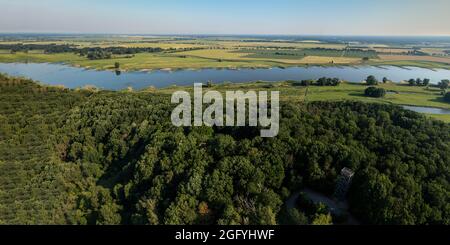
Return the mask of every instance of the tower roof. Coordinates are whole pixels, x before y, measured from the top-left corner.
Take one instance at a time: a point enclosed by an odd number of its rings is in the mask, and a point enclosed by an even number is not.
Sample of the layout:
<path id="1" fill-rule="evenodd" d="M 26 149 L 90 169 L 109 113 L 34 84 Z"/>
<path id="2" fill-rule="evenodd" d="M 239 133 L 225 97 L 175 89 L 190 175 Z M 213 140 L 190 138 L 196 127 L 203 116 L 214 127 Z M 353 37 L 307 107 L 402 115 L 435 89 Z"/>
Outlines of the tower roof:
<path id="1" fill-rule="evenodd" d="M 344 167 L 341 171 L 341 175 L 342 175 L 347 178 L 351 178 L 353 177 L 355 173 L 350 169 L 345 167 L 345 169 Z"/>

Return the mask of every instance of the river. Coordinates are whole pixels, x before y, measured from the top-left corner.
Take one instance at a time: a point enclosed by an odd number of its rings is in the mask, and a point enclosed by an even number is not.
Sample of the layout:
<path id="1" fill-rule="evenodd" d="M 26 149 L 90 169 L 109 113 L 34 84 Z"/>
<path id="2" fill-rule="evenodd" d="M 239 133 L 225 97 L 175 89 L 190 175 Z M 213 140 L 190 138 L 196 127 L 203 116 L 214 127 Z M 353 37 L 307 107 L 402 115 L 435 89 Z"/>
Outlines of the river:
<path id="1" fill-rule="evenodd" d="M 82 68 L 74 67 L 62 64 L 38 63 L 0 63 L 0 73 L 5 73 L 14 76 L 22 76 L 51 85 L 63 85 L 68 88 L 76 88 L 91 85 L 102 89 L 113 90 L 120 90 L 131 87 L 137 90 L 153 86 L 157 88 L 166 87 L 174 85 L 190 85 L 196 82 L 206 83 L 207 81 L 211 81 L 215 83 L 232 82 L 236 83 L 254 81 L 275 81 L 313 79 L 317 79 L 321 77 L 335 77 L 352 82 L 361 82 L 370 75 L 375 75 L 380 81 L 383 77 L 387 77 L 393 81 L 398 81 L 407 80 L 411 78 L 430 78 L 432 83 L 436 83 L 443 79 L 450 79 L 450 70 L 441 69 L 433 70 L 415 67 L 409 67 L 403 68 L 392 66 L 376 67 L 370 66 L 352 67 L 348 66 L 342 67 L 301 67 L 262 69 L 242 69 L 238 70 L 218 69 L 187 70 L 169 71 L 135 72 L 122 72 L 119 76 L 113 71 L 107 71 L 89 70 Z"/>
<path id="2" fill-rule="evenodd" d="M 403 108 L 409 110 L 414 111 L 420 113 L 430 114 L 441 115 L 450 115 L 450 110 L 448 109 L 435 108 L 431 107 L 412 106 L 403 106 Z"/>

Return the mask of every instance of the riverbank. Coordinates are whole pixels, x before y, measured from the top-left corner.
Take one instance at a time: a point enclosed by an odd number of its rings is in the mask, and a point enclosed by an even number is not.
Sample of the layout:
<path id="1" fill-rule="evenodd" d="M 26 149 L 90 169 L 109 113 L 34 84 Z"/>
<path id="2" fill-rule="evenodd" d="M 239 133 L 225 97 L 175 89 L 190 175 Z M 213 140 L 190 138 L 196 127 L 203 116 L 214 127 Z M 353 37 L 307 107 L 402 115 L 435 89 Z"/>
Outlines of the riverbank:
<path id="1" fill-rule="evenodd" d="M 431 84 L 436 84 L 442 80 L 450 78 L 450 70 L 437 69 L 433 70 L 414 67 L 401 68 L 394 66 L 341 66 L 335 67 L 313 66 L 303 67 L 254 69 L 246 68 L 234 69 L 230 68 L 171 70 L 173 69 L 153 70 L 142 70 L 138 72 L 130 72 L 121 67 L 118 72 L 110 70 L 106 71 L 92 68 L 88 69 L 74 65 L 67 65 L 60 63 L 0 63 L 0 71 L 14 76 L 23 76 L 52 85 L 62 85 L 68 88 L 75 88 L 90 85 L 103 89 L 120 90 L 130 87 L 137 90 L 152 86 L 159 88 L 175 85 L 191 85 L 197 82 L 205 83 L 210 81 L 214 83 L 232 82 L 239 83 L 262 80 L 271 82 L 291 80 L 296 81 L 312 79 L 318 79 L 322 77 L 336 77 L 342 80 L 354 82 L 363 82 L 370 74 L 381 80 L 385 77 L 394 82 L 399 82 L 413 78 L 429 78 Z"/>
<path id="2" fill-rule="evenodd" d="M 300 102 L 344 100 L 353 100 L 374 103 L 382 103 L 435 108 L 450 109 L 450 104 L 443 101 L 441 90 L 433 87 L 418 87 L 405 84 L 391 82 L 378 85 L 390 92 L 383 98 L 374 98 L 366 97 L 364 92 L 367 87 L 362 81 L 369 75 L 374 75 L 380 79 L 385 76 L 392 80 L 401 78 L 427 77 L 432 78 L 436 83 L 440 78 L 450 77 L 450 71 L 444 70 L 437 72 L 419 68 L 403 69 L 392 67 L 352 67 L 328 68 L 318 67 L 282 69 L 278 68 L 258 70 L 249 69 L 237 70 L 215 70 L 181 71 L 129 72 L 123 72 L 119 74 L 108 71 L 87 70 L 64 65 L 35 63 L 26 64 L 0 63 L 0 71 L 15 76 L 24 76 L 43 83 L 56 86 L 61 85 L 67 88 L 83 88 L 87 86 L 107 90 L 127 90 L 169 93 L 180 90 L 188 90 L 192 88 L 192 84 L 199 82 L 206 84 L 208 81 L 212 81 L 212 89 L 221 91 L 230 90 L 275 90 L 280 91 L 282 100 Z M 336 77 L 346 81 L 359 81 L 357 82 L 345 82 L 338 86 L 310 86 L 306 95 L 306 87 L 296 85 L 295 81 L 306 79 L 317 79 L 321 77 Z M 429 116 L 443 121 L 450 122 L 450 115 L 439 115 L 427 113 Z M 266 82 L 249 82 L 247 81 L 262 81 Z"/>
<path id="3" fill-rule="evenodd" d="M 332 214 L 340 216 L 345 216 L 347 220 L 345 221 L 344 225 L 359 225 L 360 223 L 349 211 L 349 207 L 347 201 L 343 202 L 338 202 L 334 200 L 327 196 L 308 188 L 303 189 L 303 190 L 293 193 L 288 199 L 285 204 L 286 208 L 291 209 L 297 207 L 297 202 L 300 196 L 304 195 L 315 204 L 325 204 Z"/>
<path id="4" fill-rule="evenodd" d="M 306 67 L 314 66 L 327 67 L 384 66 L 409 67 L 415 67 L 429 69 L 443 69 L 450 70 L 450 64 L 441 62 L 414 60 L 386 60 L 376 59 L 364 62 L 360 59 L 351 59 L 347 58 L 341 61 L 342 57 L 322 57 L 294 60 L 251 58 L 240 57 L 228 58 L 219 56 L 215 57 L 207 57 L 192 55 L 181 55 L 177 53 L 144 53 L 136 54 L 132 57 L 116 57 L 111 59 L 91 60 L 73 53 L 58 53 L 54 54 L 34 53 L 23 53 L 19 52 L 14 54 L 8 53 L 0 53 L 0 63 L 61 63 L 81 68 L 100 70 L 115 70 L 115 62 L 119 63 L 121 71 L 149 71 L 162 70 L 175 71 L 179 70 L 220 69 L 248 69 Z"/>
<path id="5" fill-rule="evenodd" d="M 282 82 L 264 82 L 237 83 L 227 83 L 214 85 L 210 88 L 204 88 L 205 92 L 209 90 L 216 90 L 220 92 L 224 92 L 230 90 L 239 90 L 246 91 L 251 90 L 258 91 L 263 90 L 276 91 L 280 91 L 280 99 L 283 101 L 301 102 L 305 103 L 317 101 L 337 101 L 352 100 L 370 103 L 381 103 L 402 106 L 410 106 L 436 108 L 450 110 L 450 103 L 445 102 L 442 98 L 441 91 L 435 88 L 430 88 L 410 86 L 403 84 L 389 83 L 377 85 L 388 91 L 395 91 L 400 93 L 387 94 L 384 98 L 373 98 L 364 96 L 364 92 L 367 87 L 365 84 L 358 83 L 344 82 L 338 86 L 312 86 L 306 87 L 300 86 L 296 86 L 291 82 L 286 81 Z M 164 93 L 169 95 L 176 91 L 183 90 L 192 92 L 192 86 L 173 86 L 159 89 L 151 88 L 140 92 Z M 436 114 L 422 113 L 426 116 L 450 123 L 450 114 Z"/>

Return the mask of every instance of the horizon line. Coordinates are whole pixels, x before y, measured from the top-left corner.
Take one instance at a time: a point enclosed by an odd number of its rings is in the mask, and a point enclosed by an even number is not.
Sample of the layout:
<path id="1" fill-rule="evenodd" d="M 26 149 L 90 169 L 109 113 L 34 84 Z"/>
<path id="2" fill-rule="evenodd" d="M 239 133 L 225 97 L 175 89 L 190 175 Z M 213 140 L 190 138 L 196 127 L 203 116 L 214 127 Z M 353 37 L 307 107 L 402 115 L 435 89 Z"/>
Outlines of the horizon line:
<path id="1" fill-rule="evenodd" d="M 218 34 L 204 33 L 161 33 L 157 34 L 153 33 L 121 33 L 83 32 L 30 32 L 26 31 L 14 32 L 6 32 L 0 31 L 0 35 L 7 34 L 43 34 L 50 35 L 48 34 L 57 35 L 112 35 L 135 36 L 224 36 L 222 37 L 231 36 L 288 36 L 295 37 L 302 36 L 306 37 L 311 36 L 321 36 L 325 37 L 329 36 L 342 37 L 450 37 L 450 34 L 438 34 L 408 35 L 401 35 L 383 34 L 379 35 L 375 34 L 253 34 L 249 33 L 247 34 L 239 33 L 241 34 L 222 33 Z"/>

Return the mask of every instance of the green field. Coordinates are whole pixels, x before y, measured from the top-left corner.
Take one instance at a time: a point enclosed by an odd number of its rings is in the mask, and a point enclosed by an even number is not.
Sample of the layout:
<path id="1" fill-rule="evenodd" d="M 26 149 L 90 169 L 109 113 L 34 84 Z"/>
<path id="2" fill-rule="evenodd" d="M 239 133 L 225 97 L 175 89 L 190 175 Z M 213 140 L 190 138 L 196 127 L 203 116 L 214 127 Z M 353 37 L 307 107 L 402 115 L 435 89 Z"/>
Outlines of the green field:
<path id="1" fill-rule="evenodd" d="M 340 42 L 322 42 L 314 40 L 302 41 L 259 40 L 232 38 L 191 38 L 181 39 L 174 37 L 151 37 L 135 36 L 113 37 L 96 37 L 76 37 L 47 40 L 0 41 L 0 45 L 15 45 L 19 44 L 34 45 L 69 45 L 79 48 L 105 48 L 112 47 L 135 48 L 161 48 L 166 51 L 155 53 L 139 53 L 132 57 L 125 58 L 120 56 L 114 56 L 110 59 L 90 60 L 73 53 L 62 53 L 44 54 L 42 50 L 32 50 L 28 52 L 19 52 L 12 54 L 10 50 L 0 50 L 0 62 L 56 62 L 95 69 L 114 69 L 114 62 L 120 62 L 122 70 L 190 69 L 213 68 L 260 68 L 317 65 L 325 66 L 340 65 L 379 65 L 414 66 L 433 69 L 437 68 L 450 69 L 450 58 L 444 53 L 445 47 L 437 48 L 423 47 L 420 51 L 427 55 L 405 55 L 404 59 L 398 55 L 413 51 L 421 47 L 379 45 L 375 44 L 354 46 Z M 367 56 L 370 60 L 363 61 Z M 378 54 L 384 54 L 381 59 Z"/>
<path id="2" fill-rule="evenodd" d="M 367 65 L 382 66 L 388 66 L 409 67 L 418 67 L 430 69 L 450 69 L 450 67 L 449 63 L 445 63 L 429 61 L 410 61 L 406 60 L 402 61 L 391 60 L 393 61 L 385 60 L 375 60 L 367 62 Z"/>
<path id="3" fill-rule="evenodd" d="M 383 98 L 370 98 L 365 96 L 364 92 L 367 86 L 363 84 L 349 83 L 345 82 L 339 86 L 311 86 L 307 87 L 293 86 L 291 82 L 280 82 L 276 83 L 262 82 L 251 82 L 253 83 L 238 84 L 230 83 L 215 85 L 211 88 L 205 88 L 205 90 L 211 89 L 220 91 L 233 90 L 240 90 L 244 91 L 253 90 L 257 91 L 261 90 L 276 91 L 280 91 L 281 101 L 303 102 L 326 101 L 339 101 L 352 100 L 373 103 L 381 103 L 399 105 L 403 105 L 420 106 L 450 109 L 450 103 L 444 102 L 442 98 L 441 91 L 432 88 L 428 89 L 421 87 L 415 87 L 391 83 L 378 85 L 390 92 Z M 157 93 L 171 94 L 181 89 L 192 92 L 193 87 L 182 87 L 172 86 L 172 87 L 156 90 L 152 88 L 144 91 L 151 91 Z M 427 114 L 427 116 L 450 123 L 450 115 L 437 115 Z"/>
<path id="4" fill-rule="evenodd" d="M 17 53 L 15 54 L 0 54 L 0 62 L 8 63 L 15 62 L 61 63 L 93 69 L 105 70 L 106 69 L 114 69 L 115 62 L 119 62 L 123 71 L 151 70 L 168 69 L 174 70 L 179 69 L 191 69 L 214 68 L 228 68 L 232 69 L 239 68 L 267 68 L 281 65 L 279 62 L 273 61 L 232 60 L 219 60 L 201 57 L 176 55 L 171 53 L 161 53 L 157 54 L 147 53 L 136 54 L 133 58 L 115 57 L 111 59 L 91 60 L 75 54 L 68 53 L 54 54 L 41 54 Z"/>
<path id="5" fill-rule="evenodd" d="M 244 57 L 253 58 L 282 59 L 300 59 L 309 56 L 337 57 L 364 58 L 364 57 L 373 58 L 377 58 L 376 53 L 372 51 L 337 49 L 328 49 L 315 48 L 311 49 L 285 50 L 278 50 L 258 49 L 254 50 L 248 49 L 243 49 L 236 52 L 249 54 Z"/>

